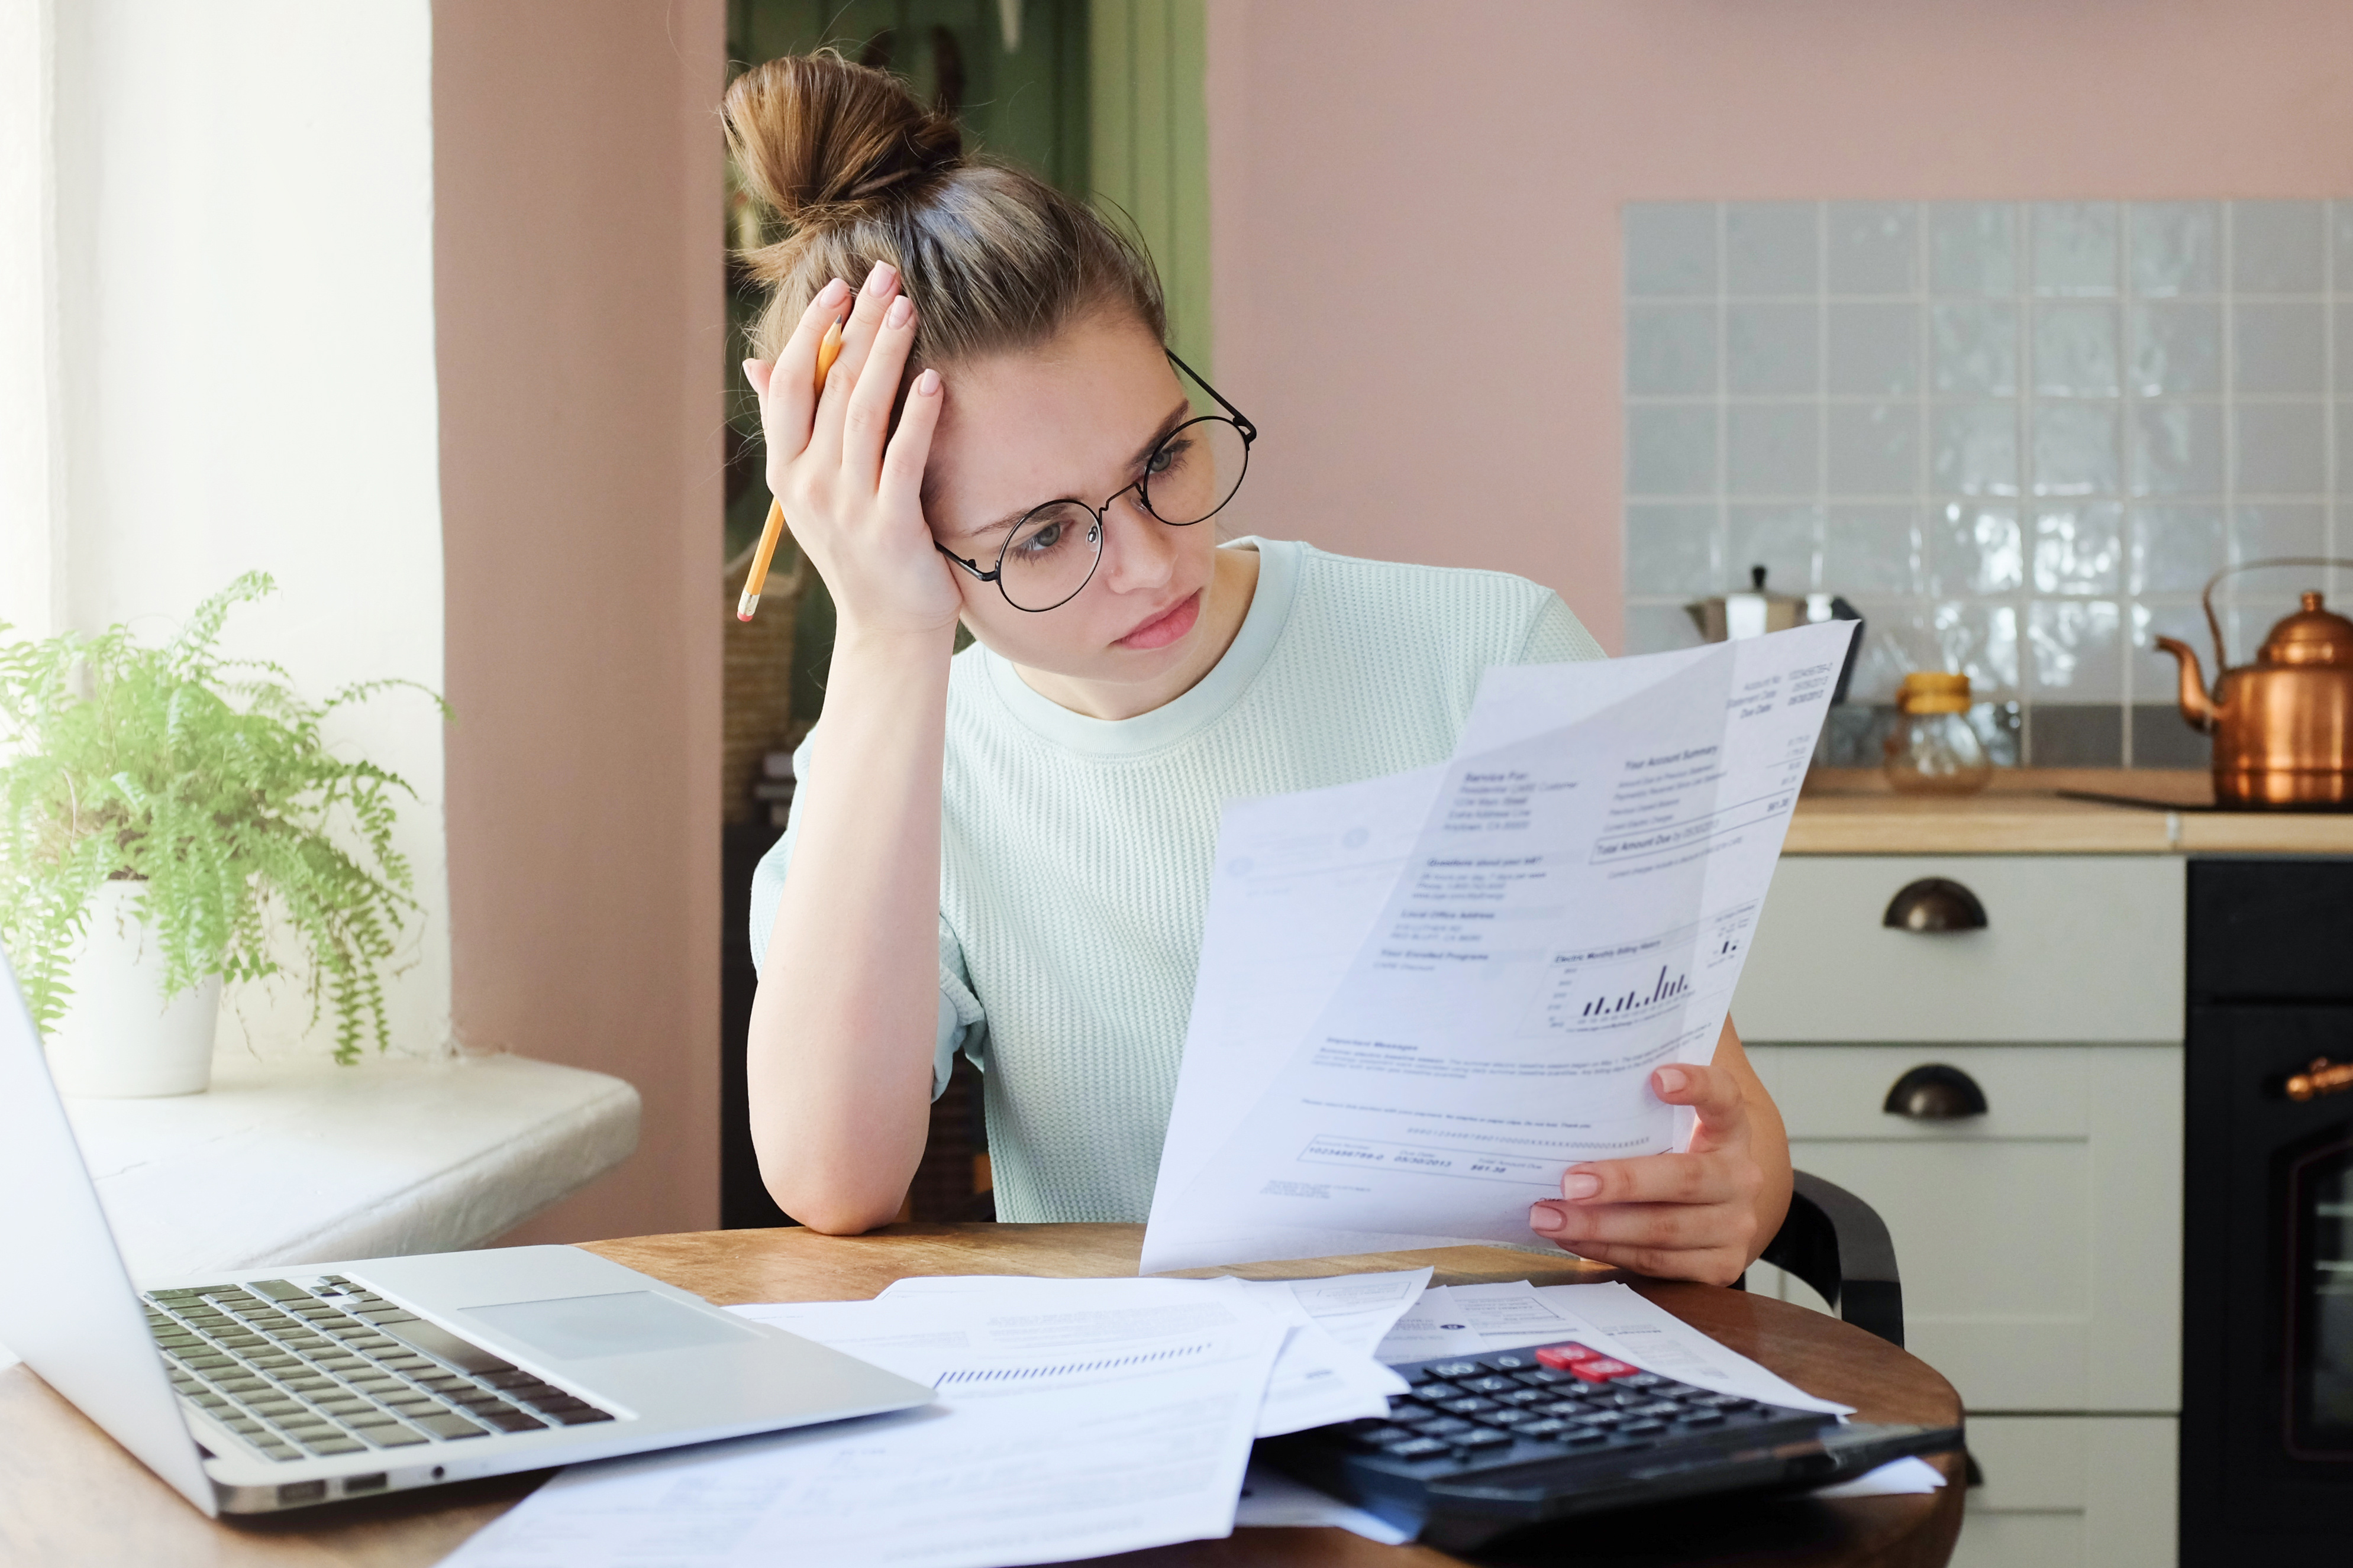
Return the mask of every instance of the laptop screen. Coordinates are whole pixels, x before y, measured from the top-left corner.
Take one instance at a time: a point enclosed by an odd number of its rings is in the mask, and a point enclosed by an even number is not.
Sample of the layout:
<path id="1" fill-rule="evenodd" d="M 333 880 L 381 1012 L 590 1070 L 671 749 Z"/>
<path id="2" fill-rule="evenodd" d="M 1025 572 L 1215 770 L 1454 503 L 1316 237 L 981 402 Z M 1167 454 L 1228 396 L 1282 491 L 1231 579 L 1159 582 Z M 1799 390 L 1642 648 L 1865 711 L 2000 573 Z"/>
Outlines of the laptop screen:
<path id="1" fill-rule="evenodd" d="M 216 1497 L 145 1324 L 144 1311 L 121 1259 L 50 1074 L 42 1046 L 5 954 L 0 952 L 0 1257 L 9 1259 L 9 1289 L 0 1289 L 0 1342 L 199 1509 L 216 1516 Z"/>

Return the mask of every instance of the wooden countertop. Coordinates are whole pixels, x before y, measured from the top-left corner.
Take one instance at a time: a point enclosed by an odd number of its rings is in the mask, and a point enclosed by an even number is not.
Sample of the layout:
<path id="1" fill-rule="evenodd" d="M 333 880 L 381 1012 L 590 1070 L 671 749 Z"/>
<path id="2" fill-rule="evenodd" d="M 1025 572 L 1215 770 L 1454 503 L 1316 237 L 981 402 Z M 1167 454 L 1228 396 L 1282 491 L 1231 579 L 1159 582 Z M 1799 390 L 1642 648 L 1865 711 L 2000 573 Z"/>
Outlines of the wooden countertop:
<path id="1" fill-rule="evenodd" d="M 2003 769 L 1982 793 L 1958 798 L 1896 794 L 1875 769 L 1818 769 L 1810 774 L 1791 822 L 1783 853 L 1793 855 L 1990 854 L 2353 853 L 2353 814 L 2255 813 L 2129 806 L 2062 798 L 2062 789 L 2130 796 L 2192 807 L 2211 805 L 2211 779 L 2202 770 Z"/>

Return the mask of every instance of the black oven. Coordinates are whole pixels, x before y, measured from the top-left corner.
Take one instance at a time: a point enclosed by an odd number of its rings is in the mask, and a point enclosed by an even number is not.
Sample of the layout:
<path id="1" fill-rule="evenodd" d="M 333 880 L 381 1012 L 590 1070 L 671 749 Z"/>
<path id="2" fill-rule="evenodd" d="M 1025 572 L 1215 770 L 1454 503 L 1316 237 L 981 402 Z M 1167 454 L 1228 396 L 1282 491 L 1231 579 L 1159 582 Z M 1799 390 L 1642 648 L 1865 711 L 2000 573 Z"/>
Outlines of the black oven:
<path id="1" fill-rule="evenodd" d="M 2180 1485 L 2182 1563 L 2282 1568 L 2353 1563 L 2353 859 L 2259 857 L 2195 858 L 2189 871 L 2183 1373 Z"/>

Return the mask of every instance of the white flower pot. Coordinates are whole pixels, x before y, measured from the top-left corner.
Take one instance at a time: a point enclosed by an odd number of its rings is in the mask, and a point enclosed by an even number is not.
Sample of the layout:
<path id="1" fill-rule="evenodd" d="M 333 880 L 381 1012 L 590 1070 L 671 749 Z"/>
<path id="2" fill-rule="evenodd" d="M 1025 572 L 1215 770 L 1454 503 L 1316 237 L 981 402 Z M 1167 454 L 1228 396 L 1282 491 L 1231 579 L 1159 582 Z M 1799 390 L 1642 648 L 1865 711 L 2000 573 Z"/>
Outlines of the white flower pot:
<path id="1" fill-rule="evenodd" d="M 65 1016 L 46 1037 L 47 1056 L 58 1088 L 64 1095 L 94 1098 L 162 1097 L 202 1092 L 208 1089 L 220 990 L 220 977 L 206 977 L 193 989 L 167 999 L 162 993 L 165 966 L 159 944 L 136 910 L 142 883 L 111 880 L 101 885 L 93 900 L 85 939 L 66 976 L 71 990 Z"/>

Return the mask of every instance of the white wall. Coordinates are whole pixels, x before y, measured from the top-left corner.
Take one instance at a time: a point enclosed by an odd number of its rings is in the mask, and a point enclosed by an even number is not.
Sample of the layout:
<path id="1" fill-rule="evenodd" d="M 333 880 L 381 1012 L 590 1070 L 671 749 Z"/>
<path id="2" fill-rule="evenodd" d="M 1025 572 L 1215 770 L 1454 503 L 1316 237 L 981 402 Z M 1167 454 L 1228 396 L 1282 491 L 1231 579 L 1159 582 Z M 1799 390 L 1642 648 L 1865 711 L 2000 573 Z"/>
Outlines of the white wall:
<path id="1" fill-rule="evenodd" d="M 15 635 L 39 637 L 52 633 L 62 620 L 61 429 L 57 415 L 56 274 L 51 87 L 52 0 L 0 0 L 0 620 L 19 629 Z"/>
<path id="2" fill-rule="evenodd" d="M 278 660 L 315 698 L 351 679 L 399 676 L 442 688 L 443 596 L 434 316 L 430 13 L 426 0 L 317 5 L 299 0 L 60 0 L 54 6 L 57 306 L 65 453 L 63 615 L 82 630 L 128 619 L 161 637 L 200 599 L 252 567 L 274 574 L 281 592 L 231 621 L 232 650 Z M 449 974 L 441 721 L 422 698 L 394 694 L 353 713 L 336 739 L 408 779 L 422 798 L 404 810 L 401 836 L 425 909 L 407 969 L 388 988 L 399 1049 L 437 1049 L 448 1037 Z M 258 1049 L 324 1049 L 325 1035 L 299 1038 L 307 1013 L 289 997 L 261 1007 L 243 1009 Z M 246 1037 L 225 1008 L 223 1049 L 241 1049 Z"/>
<path id="3" fill-rule="evenodd" d="M 1620 647 L 1623 623 L 1622 205 L 1653 200 L 2213 198 L 2342 196 L 2353 142 L 2353 7 L 2341 0 L 1356 0 L 1347 5 L 1208 0 L 1208 83 L 1219 383 L 1264 429 L 1240 503 L 1281 530 L 1350 555 L 1512 569 L 1557 589 L 1607 647 Z M 1408 407 L 1413 437 L 1385 438 Z"/>
<path id="4" fill-rule="evenodd" d="M 639 1148 L 631 1162 L 508 1237 L 542 1243 L 702 1229 L 717 1224 L 720 1100 L 722 628 L 735 624 L 723 580 L 723 368 L 732 362 L 723 294 L 722 146 L 714 108 L 725 89 L 725 5 L 712 0 L 436 0 L 434 19 L 436 254 L 448 689 L 461 717 L 447 737 L 454 1015 L 467 1043 L 623 1077 L 642 1095 Z"/>

